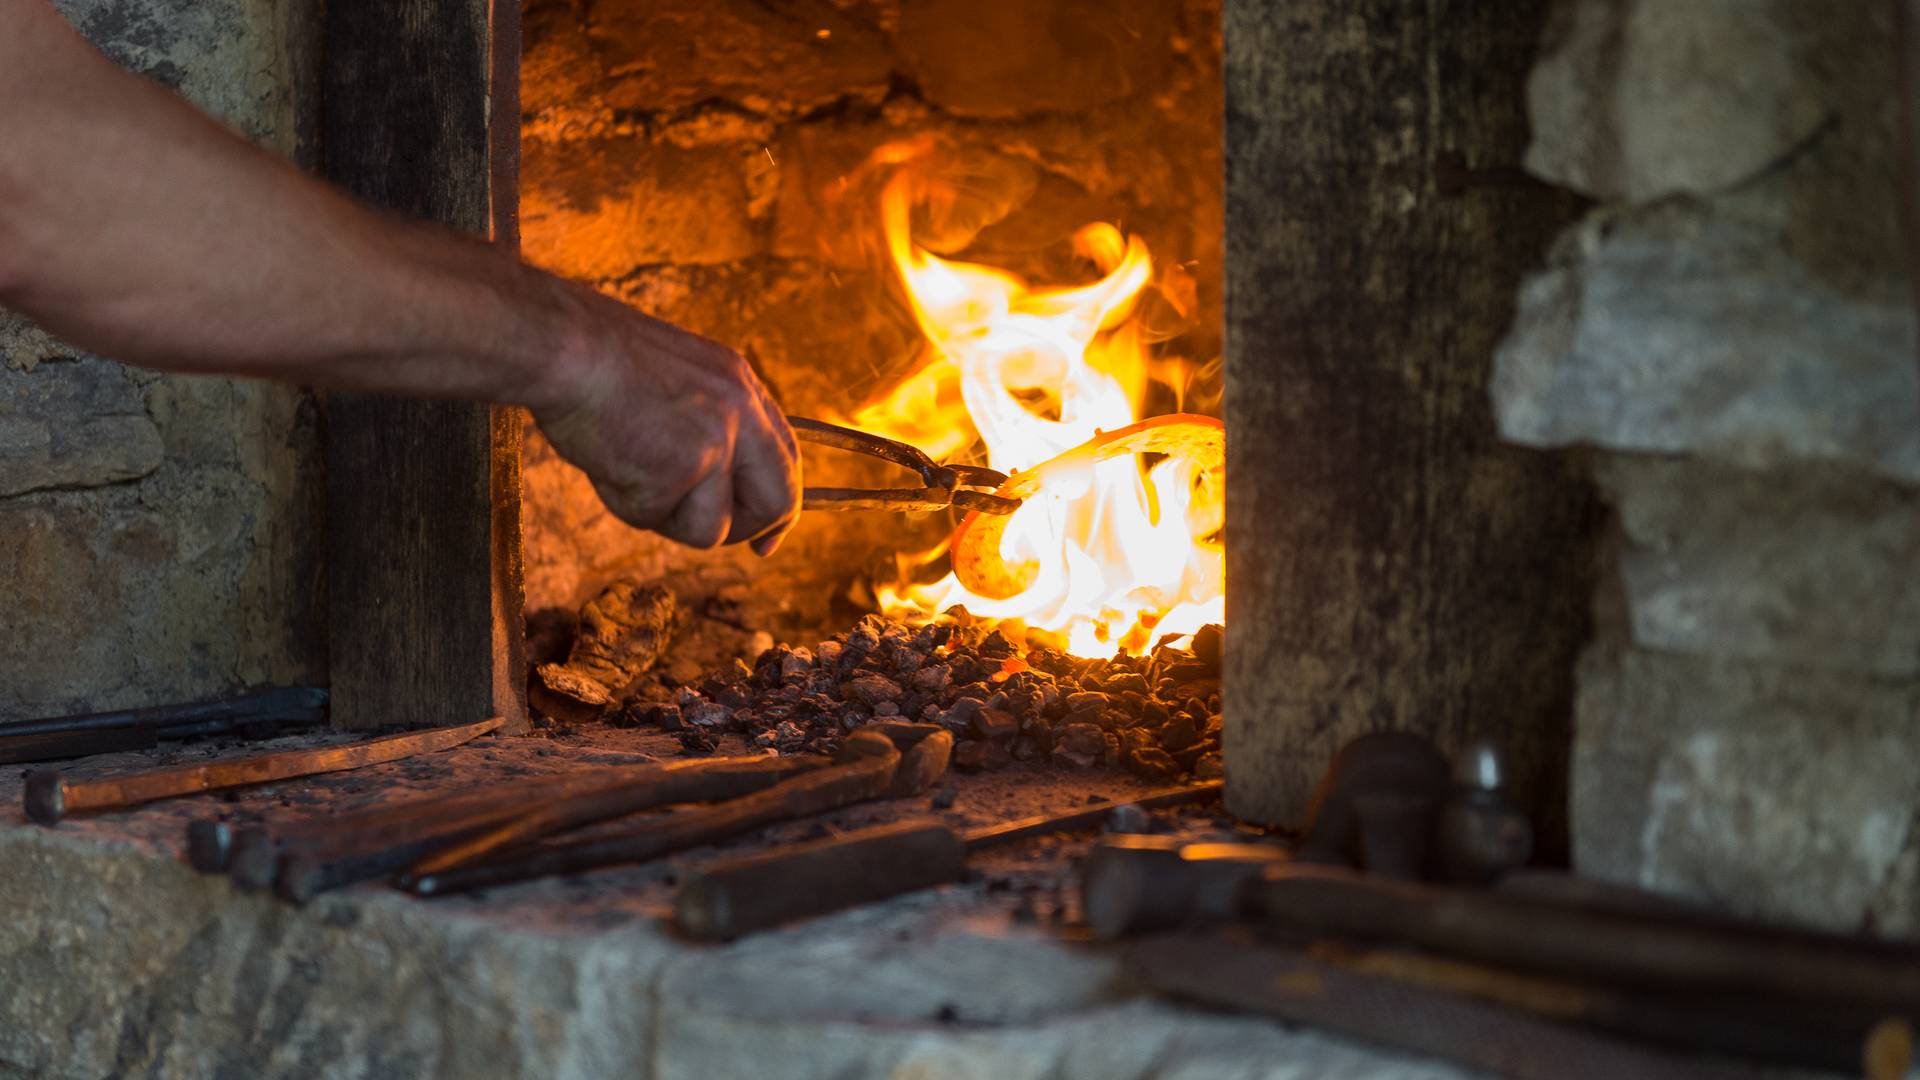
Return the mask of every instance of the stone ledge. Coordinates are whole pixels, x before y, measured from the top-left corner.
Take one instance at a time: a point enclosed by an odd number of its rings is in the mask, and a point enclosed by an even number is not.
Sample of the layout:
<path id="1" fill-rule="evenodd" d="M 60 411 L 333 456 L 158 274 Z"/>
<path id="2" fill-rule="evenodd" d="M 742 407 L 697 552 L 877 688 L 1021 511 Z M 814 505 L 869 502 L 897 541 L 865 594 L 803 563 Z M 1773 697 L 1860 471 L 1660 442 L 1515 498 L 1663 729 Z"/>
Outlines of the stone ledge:
<path id="1" fill-rule="evenodd" d="M 234 891 L 224 879 L 198 876 L 153 839 L 112 838 L 96 828 L 43 830 L 16 822 L 0 826 L 0 903 L 10 916 L 0 927 L 0 1073 L 53 1077 L 153 1076 L 586 1077 L 702 1078 L 777 1073 L 783 1077 L 1212 1078 L 1360 1077 L 1465 1080 L 1470 1074 L 1247 1018 L 1220 1017 L 1137 996 L 1118 976 L 1112 957 L 1014 927 L 973 888 L 941 890 L 716 947 L 697 947 L 666 935 L 655 918 L 614 911 L 584 924 L 558 927 L 540 918 L 569 889 L 566 882 L 538 882 L 472 901 L 428 905 L 379 888 L 347 890 L 302 909 Z"/>

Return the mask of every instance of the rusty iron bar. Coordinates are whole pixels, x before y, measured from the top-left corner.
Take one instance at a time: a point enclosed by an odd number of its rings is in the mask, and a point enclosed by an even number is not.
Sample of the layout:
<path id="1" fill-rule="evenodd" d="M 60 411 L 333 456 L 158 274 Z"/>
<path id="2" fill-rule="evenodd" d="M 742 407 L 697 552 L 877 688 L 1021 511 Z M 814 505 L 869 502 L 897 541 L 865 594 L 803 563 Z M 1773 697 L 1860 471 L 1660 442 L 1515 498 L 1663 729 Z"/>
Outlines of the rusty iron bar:
<path id="1" fill-rule="evenodd" d="M 576 874 L 606 866 L 642 862 L 687 848 L 721 841 L 770 824 L 813 815 L 884 795 L 902 756 L 891 740 L 877 733 L 857 731 L 844 740 L 832 766 L 790 779 L 754 794 L 642 822 L 607 836 L 536 846 L 434 874 L 406 876 L 400 886 L 419 896 L 438 896 L 553 875 Z"/>
<path id="2" fill-rule="evenodd" d="M 72 812 L 119 808 L 170 797 L 357 768 L 454 747 L 500 727 L 505 721 L 497 717 L 467 725 L 424 730 L 323 748 L 283 751 L 199 764 L 149 770 L 86 781 L 70 781 L 57 770 L 37 770 L 28 776 L 23 793 L 24 810 L 31 821 L 52 826 Z"/>

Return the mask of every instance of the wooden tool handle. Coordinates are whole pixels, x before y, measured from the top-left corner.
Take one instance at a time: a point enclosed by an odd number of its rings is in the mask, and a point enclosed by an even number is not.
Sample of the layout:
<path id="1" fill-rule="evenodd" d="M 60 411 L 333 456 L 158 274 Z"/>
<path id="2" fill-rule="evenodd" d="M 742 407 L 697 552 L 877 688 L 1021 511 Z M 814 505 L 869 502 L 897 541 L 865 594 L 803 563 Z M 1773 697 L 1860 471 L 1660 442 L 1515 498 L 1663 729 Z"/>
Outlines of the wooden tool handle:
<path id="1" fill-rule="evenodd" d="M 1124 956 L 1128 972 L 1155 991 L 1208 1005 L 1267 1015 L 1446 1060 L 1516 1080 L 1752 1080 L 1759 1074 L 1750 1067 L 1644 1047 L 1572 1024 L 1512 1010 L 1427 985 L 1333 965 L 1298 951 L 1213 935 L 1177 934 L 1140 940 Z"/>
<path id="2" fill-rule="evenodd" d="M 1389 882 L 1324 868 L 1287 866 L 1247 883 L 1240 897 L 1246 911 L 1272 932 L 1289 935 L 1326 936 L 1423 948 L 1461 959 L 1614 985 L 1712 992 L 1741 992 L 1852 1003 L 1907 1017 L 1920 1015 L 1920 947 L 1705 917 L 1632 915 L 1481 891 Z"/>
<path id="3" fill-rule="evenodd" d="M 719 863 L 691 878 L 680 891 L 676 904 L 676 923 L 682 932 L 699 940 L 719 940 L 961 879 L 966 869 L 964 845 L 951 829 L 936 822 L 907 822 L 843 838 L 829 839 Z"/>

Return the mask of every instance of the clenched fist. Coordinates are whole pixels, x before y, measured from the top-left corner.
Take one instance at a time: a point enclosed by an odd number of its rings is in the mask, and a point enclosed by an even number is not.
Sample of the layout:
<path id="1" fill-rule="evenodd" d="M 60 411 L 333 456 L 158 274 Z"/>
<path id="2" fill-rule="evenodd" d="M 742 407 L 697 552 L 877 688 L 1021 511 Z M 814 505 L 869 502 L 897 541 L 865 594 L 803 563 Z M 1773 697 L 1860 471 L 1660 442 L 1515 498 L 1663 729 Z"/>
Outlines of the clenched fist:
<path id="1" fill-rule="evenodd" d="M 630 524 L 698 548 L 745 541 L 761 556 L 771 554 L 795 520 L 800 501 L 800 461 L 796 440 L 779 407 L 746 362 L 730 348 L 627 308 L 614 300 L 583 289 L 569 298 L 575 328 L 533 414 L 550 441 L 563 456 L 584 470 L 609 510 Z"/>

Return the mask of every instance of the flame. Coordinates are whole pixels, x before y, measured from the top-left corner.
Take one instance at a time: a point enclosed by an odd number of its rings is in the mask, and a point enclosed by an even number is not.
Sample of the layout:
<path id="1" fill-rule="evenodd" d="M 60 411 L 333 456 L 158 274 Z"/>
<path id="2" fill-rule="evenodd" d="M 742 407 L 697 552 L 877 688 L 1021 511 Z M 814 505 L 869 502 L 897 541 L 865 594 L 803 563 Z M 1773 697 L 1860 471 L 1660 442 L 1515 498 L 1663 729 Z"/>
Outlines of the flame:
<path id="1" fill-rule="evenodd" d="M 910 232 L 914 180 L 903 172 L 882 189 L 881 208 L 888 251 L 929 347 L 927 360 L 882 399 L 855 414 L 855 425 L 918 445 L 938 459 L 950 459 L 981 442 L 992 469 L 1024 473 L 1114 430 L 1136 424 L 1154 369 L 1133 308 L 1154 272 L 1145 244 L 1104 223 L 1088 224 L 1074 236 L 1074 250 L 1100 269 L 1099 280 L 1079 287 L 1037 288 L 998 268 L 944 259 L 914 244 Z M 1140 458 L 1129 454 L 1083 467 L 1052 470 L 1006 525 L 999 553 L 1007 562 L 1033 562 L 1038 569 L 1030 584 L 1010 597 L 989 597 L 970 590 L 951 572 L 937 583 L 877 589 L 882 608 L 891 614 L 928 616 L 958 604 L 978 616 L 1019 621 L 1055 636 L 1057 644 L 1082 657 L 1143 651 L 1162 636 L 1188 634 L 1224 616 L 1224 554 L 1217 539 L 1225 498 L 1218 476 L 1201 476 L 1195 460 L 1174 454 L 1143 470 Z"/>

